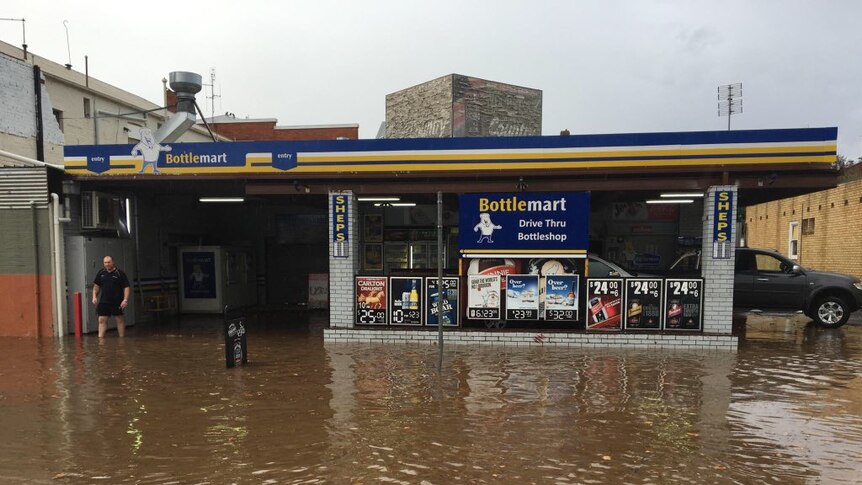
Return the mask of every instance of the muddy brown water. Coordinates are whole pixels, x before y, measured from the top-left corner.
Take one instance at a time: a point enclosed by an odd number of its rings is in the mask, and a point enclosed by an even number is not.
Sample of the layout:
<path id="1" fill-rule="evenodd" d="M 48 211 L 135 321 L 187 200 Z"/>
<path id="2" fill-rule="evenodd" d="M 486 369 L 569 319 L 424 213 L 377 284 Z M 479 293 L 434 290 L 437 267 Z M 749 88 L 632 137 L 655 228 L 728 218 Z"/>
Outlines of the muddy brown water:
<path id="1" fill-rule="evenodd" d="M 862 466 L 862 326 L 850 325 L 838 330 L 819 330 L 798 319 L 750 319 L 738 353 L 702 352 L 446 346 L 442 378 L 436 371 L 437 347 L 410 345 L 323 344 L 321 317 L 306 325 L 271 317 L 267 323 L 249 327 L 249 367 L 226 370 L 219 322 L 205 319 L 173 325 L 132 328 L 122 342 L 113 333 L 102 343 L 90 335 L 79 341 L 0 338 L 0 483 L 389 483 L 422 484 L 473 483 L 860 483 Z"/>

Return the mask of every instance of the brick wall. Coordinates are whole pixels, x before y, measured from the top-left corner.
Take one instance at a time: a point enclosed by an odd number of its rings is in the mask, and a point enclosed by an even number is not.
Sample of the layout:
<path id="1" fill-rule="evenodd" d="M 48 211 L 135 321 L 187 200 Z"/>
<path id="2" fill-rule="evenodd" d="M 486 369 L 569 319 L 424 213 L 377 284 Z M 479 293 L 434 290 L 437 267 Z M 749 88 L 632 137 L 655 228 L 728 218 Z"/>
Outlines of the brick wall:
<path id="1" fill-rule="evenodd" d="M 667 349 L 692 350 L 737 351 L 738 338 L 730 335 L 702 335 L 628 334 L 570 332 L 482 331 L 446 330 L 444 334 L 444 344 L 539 347 L 545 346 L 579 348 L 623 348 L 656 350 Z M 438 332 L 414 329 L 342 329 L 332 328 L 324 330 L 324 341 L 328 343 L 364 343 L 385 344 L 400 343 L 423 344 L 437 344 Z"/>
<path id="2" fill-rule="evenodd" d="M 452 136 L 452 89 L 453 75 L 448 75 L 387 95 L 385 100 L 386 138 L 436 138 Z"/>
<path id="3" fill-rule="evenodd" d="M 702 256 L 702 273 L 705 279 L 704 308 L 704 333 L 732 334 L 734 268 L 735 264 L 735 254 L 732 243 L 730 259 L 713 259 L 713 239 L 714 207 L 716 192 L 721 191 L 729 191 L 733 193 L 733 199 L 731 221 L 737 221 L 738 201 L 738 194 L 735 186 L 714 186 L 709 188 L 704 201 L 703 213 L 704 213 Z M 730 241 L 735 241 L 739 225 L 734 223 L 731 230 Z"/>
<path id="4" fill-rule="evenodd" d="M 354 328 L 354 277 L 357 273 L 359 268 L 359 249 L 357 227 L 356 223 L 358 206 L 355 202 L 352 192 L 348 191 L 328 192 L 329 252 L 330 328 Z M 349 258 L 337 258 L 333 256 L 333 196 L 338 194 L 346 195 L 349 201 L 348 218 L 348 239 L 350 243 Z"/>
<path id="5" fill-rule="evenodd" d="M 542 91 L 538 90 L 456 74 L 451 74 L 386 96 L 386 138 L 517 136 L 539 136 L 542 131 Z"/>
<path id="6" fill-rule="evenodd" d="M 862 278 L 862 179 L 842 184 L 836 188 L 748 207 L 745 212 L 745 222 L 747 226 L 747 246 L 774 249 L 788 256 L 789 222 L 799 222 L 799 264 L 815 269 L 839 272 Z M 802 234 L 802 219 L 814 219 L 814 234 Z"/>
<path id="7" fill-rule="evenodd" d="M 339 138 L 358 139 L 358 126 L 316 127 L 301 128 L 277 127 L 275 121 L 239 121 L 235 123 L 211 123 L 210 126 L 214 132 L 231 139 L 241 141 L 267 141 L 278 140 L 287 141 L 310 140 L 335 140 Z"/>

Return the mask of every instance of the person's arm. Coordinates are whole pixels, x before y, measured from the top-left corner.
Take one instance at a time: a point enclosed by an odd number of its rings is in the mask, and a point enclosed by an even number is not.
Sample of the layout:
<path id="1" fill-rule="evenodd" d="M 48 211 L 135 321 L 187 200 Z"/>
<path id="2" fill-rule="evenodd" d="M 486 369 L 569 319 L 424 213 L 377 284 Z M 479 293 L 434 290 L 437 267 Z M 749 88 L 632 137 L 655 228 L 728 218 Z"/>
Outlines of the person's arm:
<path id="1" fill-rule="evenodd" d="M 98 295 L 100 291 L 100 287 L 98 284 L 94 284 L 92 294 L 92 302 L 95 306 L 98 302 Z"/>
<path id="2" fill-rule="evenodd" d="M 130 286 L 126 286 L 123 291 L 124 291 L 124 298 L 120 305 L 120 309 L 125 309 L 128 305 L 128 301 L 130 297 Z"/>

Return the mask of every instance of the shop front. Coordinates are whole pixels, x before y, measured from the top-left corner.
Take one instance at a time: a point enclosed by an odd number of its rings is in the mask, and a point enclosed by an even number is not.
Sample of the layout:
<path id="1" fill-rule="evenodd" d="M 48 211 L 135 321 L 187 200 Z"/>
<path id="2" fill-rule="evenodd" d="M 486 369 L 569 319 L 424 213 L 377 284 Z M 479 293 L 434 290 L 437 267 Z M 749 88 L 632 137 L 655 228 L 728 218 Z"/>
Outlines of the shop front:
<path id="1" fill-rule="evenodd" d="M 173 144 L 171 159 L 158 159 L 159 174 L 137 174 L 144 166 L 125 146 L 66 147 L 67 174 L 83 183 L 104 184 L 121 181 L 132 186 L 167 183 L 215 183 L 229 179 L 242 185 L 244 197 L 277 204 L 280 197 L 326 197 L 330 328 L 325 331 L 326 341 L 417 342 L 436 341 L 436 325 L 443 324 L 446 341 L 498 345 L 531 345 L 735 348 L 732 323 L 734 248 L 743 226 L 736 221 L 739 206 L 835 186 L 836 128 L 809 129 L 464 139 L 369 140 L 322 142 L 256 142 Z M 701 275 L 678 277 L 664 272 L 676 256 L 692 249 L 701 251 Z M 287 233 L 300 231 L 303 218 L 295 216 Z M 436 274 L 441 265 L 444 278 L 442 288 Z"/>

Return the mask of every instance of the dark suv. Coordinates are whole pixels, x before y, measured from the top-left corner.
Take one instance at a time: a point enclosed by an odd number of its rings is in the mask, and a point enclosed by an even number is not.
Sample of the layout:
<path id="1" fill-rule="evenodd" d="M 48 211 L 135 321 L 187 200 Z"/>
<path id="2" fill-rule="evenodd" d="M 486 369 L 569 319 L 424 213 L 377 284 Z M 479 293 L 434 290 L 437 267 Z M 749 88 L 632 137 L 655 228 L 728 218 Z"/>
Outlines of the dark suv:
<path id="1" fill-rule="evenodd" d="M 818 271 L 803 268 L 775 251 L 749 248 L 736 248 L 736 263 L 734 287 L 734 308 L 786 311 L 802 311 L 822 327 L 835 328 L 845 325 L 851 313 L 862 307 L 862 284 L 858 278 L 842 274 Z"/>

